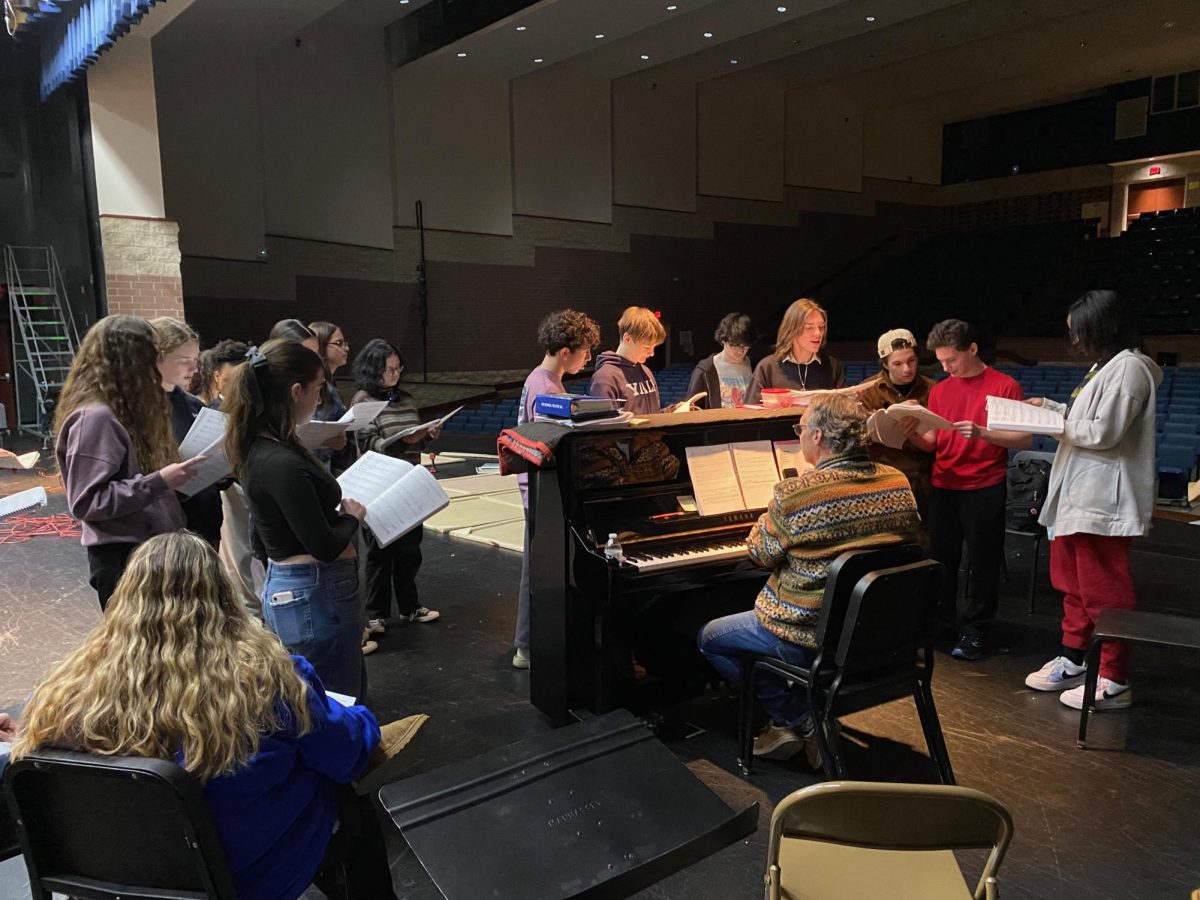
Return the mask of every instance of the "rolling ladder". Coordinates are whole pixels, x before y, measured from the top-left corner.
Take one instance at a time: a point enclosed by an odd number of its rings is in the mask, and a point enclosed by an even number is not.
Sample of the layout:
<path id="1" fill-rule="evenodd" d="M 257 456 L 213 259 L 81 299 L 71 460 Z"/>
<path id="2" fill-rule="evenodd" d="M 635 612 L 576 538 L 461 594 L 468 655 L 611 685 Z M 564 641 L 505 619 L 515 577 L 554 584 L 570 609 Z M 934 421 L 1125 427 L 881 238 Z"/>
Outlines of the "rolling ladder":
<path id="1" fill-rule="evenodd" d="M 20 430 L 47 440 L 51 433 L 55 404 L 79 344 L 79 337 L 69 306 L 62 274 L 53 248 L 6 245 L 4 249 L 5 276 L 8 287 L 13 357 L 16 372 L 17 424 Z M 34 399 L 34 414 L 24 407 L 23 395 L 27 398 L 31 393 Z"/>

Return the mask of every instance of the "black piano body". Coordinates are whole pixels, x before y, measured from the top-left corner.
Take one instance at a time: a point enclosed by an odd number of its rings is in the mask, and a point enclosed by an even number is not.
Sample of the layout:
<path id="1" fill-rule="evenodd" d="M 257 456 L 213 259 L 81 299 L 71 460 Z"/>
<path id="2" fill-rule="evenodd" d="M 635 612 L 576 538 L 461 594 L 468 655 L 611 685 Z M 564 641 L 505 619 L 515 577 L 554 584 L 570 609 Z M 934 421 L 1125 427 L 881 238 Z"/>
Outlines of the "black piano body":
<path id="1" fill-rule="evenodd" d="M 685 507 L 692 492 L 685 448 L 748 441 L 796 441 L 793 427 L 803 411 L 793 408 L 780 410 L 729 409 L 647 416 L 642 424 L 595 427 L 569 432 L 555 447 L 553 464 L 530 473 L 531 702 L 554 722 L 568 722 L 573 709 L 599 713 L 620 707 L 639 708 L 685 689 L 687 668 L 707 672 L 695 645 L 695 632 L 709 617 L 749 609 L 768 573 L 749 562 L 744 541 L 762 509 L 705 517 Z M 603 547 L 610 531 L 619 534 L 627 560 L 617 566 L 605 557 Z M 643 678 L 634 672 L 634 658 L 649 670 Z"/>

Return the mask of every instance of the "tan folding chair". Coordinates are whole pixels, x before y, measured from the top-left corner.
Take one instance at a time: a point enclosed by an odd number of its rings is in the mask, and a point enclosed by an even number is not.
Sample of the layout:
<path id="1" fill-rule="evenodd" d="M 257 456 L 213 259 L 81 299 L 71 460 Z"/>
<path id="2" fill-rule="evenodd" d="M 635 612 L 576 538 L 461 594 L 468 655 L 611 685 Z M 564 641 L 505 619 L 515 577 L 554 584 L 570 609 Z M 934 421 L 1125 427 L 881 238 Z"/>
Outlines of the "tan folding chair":
<path id="1" fill-rule="evenodd" d="M 861 900 L 886 897 L 890 900 L 994 900 L 998 895 L 996 875 L 1014 830 L 1009 812 L 996 800 L 976 790 L 954 786 L 851 782 L 826 782 L 796 791 L 779 803 L 772 816 L 767 873 L 765 879 L 767 900 Z M 973 895 L 953 854 L 954 849 L 986 849 L 991 850 Z"/>

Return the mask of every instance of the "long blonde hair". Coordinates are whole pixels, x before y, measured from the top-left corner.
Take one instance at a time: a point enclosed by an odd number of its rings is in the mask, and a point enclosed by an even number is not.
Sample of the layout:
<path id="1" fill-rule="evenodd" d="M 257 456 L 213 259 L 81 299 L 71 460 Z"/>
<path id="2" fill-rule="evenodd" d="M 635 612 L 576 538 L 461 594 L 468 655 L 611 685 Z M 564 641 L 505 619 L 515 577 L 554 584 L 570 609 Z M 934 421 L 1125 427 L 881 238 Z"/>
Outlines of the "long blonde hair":
<path id="1" fill-rule="evenodd" d="M 102 404 L 108 407 L 128 433 L 142 473 L 148 474 L 180 459 L 170 417 L 170 409 L 157 366 L 159 354 L 156 332 L 146 320 L 134 316 L 114 315 L 99 319 L 83 337 L 64 384 L 56 411 L 54 432 L 57 436 L 70 413 L 88 404 Z"/>
<path id="2" fill-rule="evenodd" d="M 195 330 L 183 320 L 167 316 L 161 316 L 148 320 L 157 335 L 160 354 L 167 354 L 190 341 L 199 343 L 199 336 Z"/>
<path id="3" fill-rule="evenodd" d="M 820 314 L 828 326 L 828 315 L 825 309 L 814 300 L 807 298 L 803 298 L 795 301 L 789 306 L 784 315 L 779 328 L 774 353 L 781 361 L 791 352 L 794 339 L 800 334 L 808 317 L 814 313 Z M 825 338 L 821 344 L 824 346 Z"/>
<path id="4" fill-rule="evenodd" d="M 43 746 L 62 746 L 102 755 L 129 755 L 174 760 L 179 753 L 187 770 L 206 780 L 241 769 L 258 750 L 263 737 L 294 725 L 297 735 L 312 729 L 306 686 L 278 639 L 247 614 L 213 550 L 203 539 L 185 531 L 152 537 L 134 552 L 100 623 L 74 652 L 61 662 L 39 684 L 22 714 L 13 759 Z"/>

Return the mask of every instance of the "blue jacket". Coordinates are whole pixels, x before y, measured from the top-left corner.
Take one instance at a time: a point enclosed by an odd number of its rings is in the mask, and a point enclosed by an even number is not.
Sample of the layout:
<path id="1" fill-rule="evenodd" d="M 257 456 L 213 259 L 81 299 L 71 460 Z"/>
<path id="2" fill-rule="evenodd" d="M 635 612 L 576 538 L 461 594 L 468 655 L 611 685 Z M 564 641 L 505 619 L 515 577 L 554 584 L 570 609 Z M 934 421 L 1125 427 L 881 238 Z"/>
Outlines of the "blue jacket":
<path id="1" fill-rule="evenodd" d="M 307 660 L 294 656 L 296 670 L 311 685 L 310 706 L 313 728 L 308 734 L 297 738 L 293 726 L 264 738 L 257 753 L 243 770 L 210 780 L 203 788 L 241 900 L 294 900 L 305 891 L 319 868 L 338 818 L 336 787 L 360 777 L 381 737 L 374 715 L 364 706 L 344 707 L 327 697 L 321 681 Z"/>

